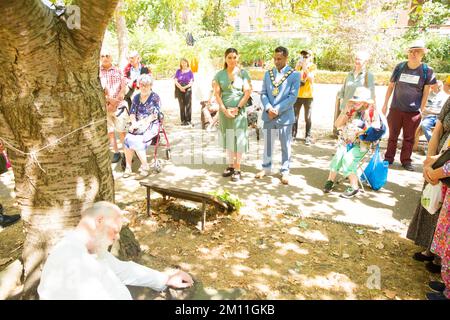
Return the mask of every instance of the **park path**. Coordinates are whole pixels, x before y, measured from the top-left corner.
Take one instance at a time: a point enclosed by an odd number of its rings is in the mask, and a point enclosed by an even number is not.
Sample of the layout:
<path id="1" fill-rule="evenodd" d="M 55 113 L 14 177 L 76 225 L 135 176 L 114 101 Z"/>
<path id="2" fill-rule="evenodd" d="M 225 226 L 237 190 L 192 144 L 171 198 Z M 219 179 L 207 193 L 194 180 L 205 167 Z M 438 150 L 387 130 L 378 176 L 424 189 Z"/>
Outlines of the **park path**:
<path id="1" fill-rule="evenodd" d="M 271 206 L 275 212 L 301 214 L 305 216 L 322 216 L 338 220 L 381 227 L 404 233 L 417 205 L 423 180 L 420 166 L 424 157 L 417 154 L 413 154 L 413 160 L 417 165 L 417 172 L 403 171 L 398 163 L 389 170 L 388 182 L 384 188 L 377 192 L 370 190 L 354 199 L 341 199 L 338 193 L 345 190 L 345 185 L 339 185 L 334 193 L 324 196 L 321 190 L 328 174 L 328 166 L 334 151 L 334 140 L 328 136 L 332 129 L 334 96 L 340 86 L 316 84 L 315 89 L 316 100 L 313 112 L 313 132 L 316 142 L 308 148 L 302 141 L 297 141 L 293 144 L 291 173 L 292 177 L 290 186 L 283 186 L 276 175 L 257 181 L 253 177 L 260 167 L 264 141 L 257 141 L 254 132 L 250 132 L 250 149 L 243 163 L 243 179 L 237 184 L 221 177 L 224 166 L 221 150 L 217 146 L 217 136 L 213 133 L 207 133 L 200 129 L 200 106 L 198 102 L 205 94 L 194 86 L 193 117 L 195 128 L 186 128 L 178 126 L 178 106 L 173 97 L 173 83 L 169 80 L 155 81 L 154 91 L 160 94 L 166 118 L 166 127 L 172 147 L 172 161 L 165 160 L 164 148 L 160 150 L 158 158 L 164 163 L 162 173 L 150 175 L 147 180 L 169 186 L 174 186 L 202 192 L 225 189 L 239 196 L 244 203 L 243 213 L 257 211 L 259 207 Z M 133 177 L 126 179 L 121 178 L 121 169 L 113 164 L 116 186 L 116 200 L 120 203 L 127 204 L 144 198 L 144 191 Z M 14 206 L 14 185 L 13 176 L 11 172 L 0 177 L 0 200 L 11 214 L 18 211 Z M 386 87 L 377 87 L 377 97 L 383 97 Z M 301 115 L 299 134 L 300 138 L 304 131 L 303 115 Z M 279 168 L 281 156 L 275 156 L 274 169 Z M 279 144 L 274 154 L 280 155 Z"/>

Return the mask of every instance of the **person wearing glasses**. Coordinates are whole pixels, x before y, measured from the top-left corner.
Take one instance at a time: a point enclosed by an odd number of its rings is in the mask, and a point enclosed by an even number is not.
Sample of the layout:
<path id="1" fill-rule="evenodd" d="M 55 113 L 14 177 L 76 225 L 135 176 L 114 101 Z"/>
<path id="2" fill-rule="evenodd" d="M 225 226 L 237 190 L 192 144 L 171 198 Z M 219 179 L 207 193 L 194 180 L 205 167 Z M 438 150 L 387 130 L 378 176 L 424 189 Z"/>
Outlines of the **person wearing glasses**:
<path id="1" fill-rule="evenodd" d="M 408 60 L 397 65 L 394 70 L 387 90 L 383 107 L 382 112 L 386 115 L 390 98 L 393 93 L 393 96 L 387 117 L 389 129 L 389 138 L 387 148 L 385 155 L 385 160 L 392 164 L 395 157 L 399 134 L 402 129 L 403 135 L 402 149 L 400 155 L 400 159 L 403 169 L 410 171 L 414 171 L 411 158 L 415 137 L 415 133 L 421 121 L 421 115 L 425 110 L 431 86 L 435 84 L 437 80 L 432 68 L 421 61 L 428 51 L 423 40 L 417 40 L 412 43 L 408 49 Z"/>

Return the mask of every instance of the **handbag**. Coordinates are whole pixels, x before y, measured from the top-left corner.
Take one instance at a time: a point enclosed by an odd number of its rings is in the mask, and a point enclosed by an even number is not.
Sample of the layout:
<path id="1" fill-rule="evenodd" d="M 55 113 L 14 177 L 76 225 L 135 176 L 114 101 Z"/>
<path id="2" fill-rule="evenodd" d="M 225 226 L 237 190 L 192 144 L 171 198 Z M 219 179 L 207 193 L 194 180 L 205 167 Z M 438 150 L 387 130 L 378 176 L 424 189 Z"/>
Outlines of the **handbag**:
<path id="1" fill-rule="evenodd" d="M 421 204 L 424 209 L 425 209 L 432 215 L 439 211 L 443 203 L 442 187 L 442 183 L 440 181 L 439 183 L 435 185 L 429 184 L 426 185 L 422 193 L 421 200 Z"/>
<path id="2" fill-rule="evenodd" d="M 387 181 L 388 172 L 388 168 L 389 164 L 388 161 L 384 161 L 379 150 L 379 145 L 377 145 L 375 152 L 361 177 L 361 179 L 363 182 L 367 181 L 372 189 L 376 191 L 381 189 L 385 185 Z"/>

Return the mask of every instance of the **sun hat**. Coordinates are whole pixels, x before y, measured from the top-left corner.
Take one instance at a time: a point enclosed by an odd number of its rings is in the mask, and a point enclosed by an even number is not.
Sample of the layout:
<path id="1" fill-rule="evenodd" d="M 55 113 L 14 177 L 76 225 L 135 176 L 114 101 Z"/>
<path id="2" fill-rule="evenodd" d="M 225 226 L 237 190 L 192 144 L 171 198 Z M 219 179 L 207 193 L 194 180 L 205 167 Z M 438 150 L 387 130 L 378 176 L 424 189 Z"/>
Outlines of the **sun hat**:
<path id="1" fill-rule="evenodd" d="M 370 104 L 374 103 L 374 101 L 371 97 L 371 92 L 368 88 L 364 87 L 357 87 L 352 97 L 352 98 L 349 99 L 349 101 L 356 102 L 365 102 Z"/>

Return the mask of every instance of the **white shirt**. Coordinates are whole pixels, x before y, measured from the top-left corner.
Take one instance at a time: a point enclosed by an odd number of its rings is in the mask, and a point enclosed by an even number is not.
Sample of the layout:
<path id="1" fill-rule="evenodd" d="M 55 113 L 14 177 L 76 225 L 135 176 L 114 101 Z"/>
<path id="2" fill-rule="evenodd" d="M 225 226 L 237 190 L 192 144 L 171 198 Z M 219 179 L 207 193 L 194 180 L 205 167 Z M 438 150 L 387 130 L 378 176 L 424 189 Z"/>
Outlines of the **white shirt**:
<path id="1" fill-rule="evenodd" d="M 278 69 L 276 67 L 274 68 L 275 70 L 274 74 L 275 78 L 275 83 L 279 82 L 282 78 L 287 72 L 286 70 L 288 67 L 288 65 L 284 66 L 279 73 Z"/>
<path id="2" fill-rule="evenodd" d="M 122 262 L 108 252 L 102 257 L 89 253 L 78 234 L 72 231 L 67 234 L 54 248 L 48 258 L 43 269 L 38 290 L 39 298 L 45 300 L 132 300 L 131 295 L 126 285 L 142 286 L 161 291 L 165 289 L 168 276 L 164 274 L 133 262 Z"/>

